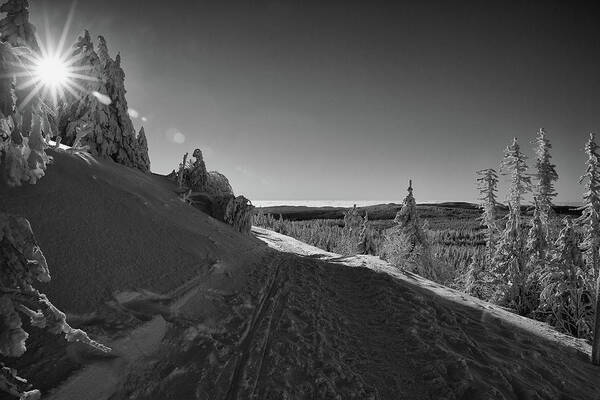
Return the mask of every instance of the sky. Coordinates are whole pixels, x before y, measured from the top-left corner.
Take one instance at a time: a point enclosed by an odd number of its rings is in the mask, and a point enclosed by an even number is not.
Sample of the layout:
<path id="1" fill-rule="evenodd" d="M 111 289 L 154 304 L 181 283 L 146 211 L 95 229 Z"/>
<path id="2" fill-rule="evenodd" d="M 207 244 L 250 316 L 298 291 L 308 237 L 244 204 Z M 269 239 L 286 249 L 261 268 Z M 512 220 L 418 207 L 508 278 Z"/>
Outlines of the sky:
<path id="1" fill-rule="evenodd" d="M 600 131 L 600 11 L 578 1 L 439 1 L 215 1 L 81 0 L 76 3 L 68 38 L 72 42 L 86 27 L 93 37 L 104 35 L 112 54 L 121 53 L 129 106 L 140 114 L 133 124 L 146 130 L 153 173 L 165 174 L 176 168 L 184 152 L 202 149 L 208 169 L 220 171 L 228 177 L 236 193 L 254 200 L 401 199 L 406 195 L 407 180 L 412 178 L 417 201 L 475 201 L 475 170 L 499 166 L 505 146 L 516 136 L 533 167 L 532 141 L 538 129 L 544 126 L 553 145 L 553 155 L 559 175 L 557 201 L 578 201 L 582 191 L 577 179 L 585 169 L 583 147 L 590 131 Z M 58 38 L 73 2 L 62 0 L 31 0 L 31 19 L 43 39 L 48 24 L 51 37 Z M 501 200 L 507 183 L 501 182 Z"/>

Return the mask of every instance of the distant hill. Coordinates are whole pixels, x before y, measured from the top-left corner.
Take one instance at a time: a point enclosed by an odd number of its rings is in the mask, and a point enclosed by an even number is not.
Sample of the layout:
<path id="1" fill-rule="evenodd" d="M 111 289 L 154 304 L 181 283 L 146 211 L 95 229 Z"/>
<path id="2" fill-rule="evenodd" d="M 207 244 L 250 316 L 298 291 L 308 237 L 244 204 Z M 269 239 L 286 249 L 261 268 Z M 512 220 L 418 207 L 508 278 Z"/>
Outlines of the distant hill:
<path id="1" fill-rule="evenodd" d="M 281 215 L 287 220 L 335 219 L 342 219 L 345 211 L 349 209 L 348 207 L 317 207 L 295 206 L 273 206 L 271 207 L 258 207 L 256 211 L 266 214 Z M 477 204 L 465 202 L 444 202 L 440 203 L 426 203 L 417 205 L 420 215 L 425 218 L 442 218 L 446 217 L 461 218 L 477 218 L 481 212 Z M 392 219 L 396 216 L 397 211 L 401 209 L 401 204 L 392 203 L 361 207 L 357 207 L 362 215 L 367 211 L 370 220 L 385 220 Z M 555 212 L 560 216 L 564 216 L 569 215 L 573 216 L 580 215 L 580 211 L 577 211 L 575 207 L 568 205 L 559 205 L 554 207 Z M 526 205 L 522 207 L 524 214 L 531 214 L 532 208 L 531 206 Z M 497 206 L 501 215 L 507 211 L 507 207 L 501 204 Z"/>

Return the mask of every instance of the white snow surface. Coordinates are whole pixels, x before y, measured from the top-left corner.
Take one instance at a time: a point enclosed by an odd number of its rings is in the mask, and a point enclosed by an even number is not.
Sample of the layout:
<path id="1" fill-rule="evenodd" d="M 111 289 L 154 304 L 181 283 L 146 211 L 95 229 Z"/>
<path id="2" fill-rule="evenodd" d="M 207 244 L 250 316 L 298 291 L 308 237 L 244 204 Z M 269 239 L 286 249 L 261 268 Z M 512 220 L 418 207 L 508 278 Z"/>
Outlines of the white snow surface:
<path id="1" fill-rule="evenodd" d="M 485 310 L 486 314 L 503 320 L 539 336 L 570 347 L 587 355 L 591 355 L 591 347 L 584 339 L 580 339 L 558 332 L 548 324 L 518 315 L 504 308 L 434 282 L 412 273 L 403 271 L 391 265 L 377 256 L 367 255 L 344 256 L 326 251 L 293 238 L 264 228 L 253 226 L 252 231 L 270 247 L 279 251 L 309 256 L 317 256 L 321 259 L 347 266 L 368 268 L 378 272 L 383 272 L 399 279 L 412 283 L 416 283 L 421 287 L 431 291 L 438 295 L 457 303 Z"/>

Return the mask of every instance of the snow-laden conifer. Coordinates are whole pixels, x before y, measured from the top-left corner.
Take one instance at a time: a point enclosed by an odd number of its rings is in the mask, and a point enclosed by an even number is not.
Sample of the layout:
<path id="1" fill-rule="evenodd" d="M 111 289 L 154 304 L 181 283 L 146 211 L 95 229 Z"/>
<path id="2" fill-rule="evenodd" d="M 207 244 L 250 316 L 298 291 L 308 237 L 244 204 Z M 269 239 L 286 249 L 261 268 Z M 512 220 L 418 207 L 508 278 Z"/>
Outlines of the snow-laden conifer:
<path id="1" fill-rule="evenodd" d="M 362 224 L 360 231 L 359 236 L 357 251 L 358 254 L 376 254 L 376 249 L 375 244 L 373 238 L 373 233 L 369 221 L 367 212 L 366 211 L 363 219 Z"/>
<path id="2" fill-rule="evenodd" d="M 428 279 L 435 280 L 438 278 L 434 263 L 432 259 L 430 247 L 419 220 L 411 181 L 409 181 L 408 193 L 403 202 L 402 207 L 397 213 L 394 220 L 396 224 L 391 230 L 384 240 L 382 252 L 382 256 L 392 264 L 397 266 L 403 269 L 415 272 Z"/>
<path id="3" fill-rule="evenodd" d="M 496 170 L 492 168 L 477 171 L 478 178 L 477 179 L 478 188 L 480 195 L 479 200 L 482 211 L 481 220 L 482 224 L 486 226 L 486 244 L 487 254 L 491 257 L 495 248 L 496 237 L 498 232 L 498 228 L 496 219 L 497 193 L 498 176 Z"/>
<path id="4" fill-rule="evenodd" d="M 534 193 L 539 203 L 541 219 L 547 230 L 548 219 L 553 205 L 553 200 L 557 194 L 555 190 L 554 184 L 558 179 L 558 174 L 556 170 L 556 166 L 551 162 L 551 158 L 550 151 L 552 147 L 544 129 L 540 128 L 537 133 L 537 137 L 534 141 L 536 158 L 535 164 L 536 170 L 534 174 L 536 180 L 534 189 Z"/>
<path id="5" fill-rule="evenodd" d="M 527 174 L 528 167 L 526 163 L 527 157 L 521 151 L 516 137 L 511 144 L 507 146 L 504 152 L 504 157 L 501 166 L 501 174 L 509 177 L 509 190 L 507 199 L 514 212 L 521 213 L 520 209 L 524 194 L 530 191 L 531 187 L 531 179 Z M 521 223 L 518 219 L 517 223 Z"/>
<path id="6" fill-rule="evenodd" d="M 577 337 L 586 337 L 591 333 L 592 307 L 592 289 L 590 285 L 590 271 L 583 261 L 581 252 L 578 245 L 578 239 L 572 223 L 569 219 L 565 218 L 563 228 L 560 232 L 548 268 L 543 271 L 540 276 L 540 281 L 542 289 L 540 296 L 540 310 L 548 315 L 546 320 L 561 330 Z"/>
<path id="7" fill-rule="evenodd" d="M 488 276 L 485 269 L 485 257 L 479 257 L 475 254 L 474 254 L 468 267 L 464 282 L 465 292 L 473 296 L 475 296 L 481 299 L 487 299 L 489 295 L 488 291 L 489 289 L 489 283 L 487 279 Z"/>
<path id="8" fill-rule="evenodd" d="M 592 132 L 585 147 L 585 152 L 587 157 L 585 174 L 580 178 L 580 183 L 584 183 L 585 187 L 583 198 L 582 214 L 577 221 L 582 228 L 584 233 L 584 239 L 581 247 L 585 254 L 585 259 L 587 264 L 591 271 L 595 285 L 595 298 L 596 309 L 594 325 L 594 337 L 592 345 L 592 362 L 597 365 L 600 365 L 600 311 L 600 283 L 599 264 L 600 234 L 600 165 L 599 148 L 595 140 L 595 135 Z"/>
<path id="9" fill-rule="evenodd" d="M 527 279 L 528 275 L 525 252 L 525 240 L 521 226 L 521 205 L 524 194 L 530 189 L 531 180 L 527 173 L 526 156 L 521 152 L 516 137 L 505 150 L 502 165 L 502 174 L 508 176 L 510 184 L 507 198 L 509 207 L 506 224 L 496 246 L 492 264 L 492 272 L 496 286 L 495 290 L 494 299 L 501 304 L 513 308 L 520 314 L 525 315 L 532 311 L 528 298 L 530 294 L 527 285 Z"/>
<path id="10" fill-rule="evenodd" d="M 524 237 L 520 225 L 520 215 L 512 209 L 512 205 L 510 205 L 505 228 L 500 237 L 495 252 L 491 271 L 494 277 L 495 289 L 494 300 L 499 304 L 513 308 L 517 312 L 522 315 L 526 315 L 531 310 L 527 302 L 528 290 L 526 283 L 528 274 L 526 268 L 526 260 L 524 252 Z"/>
<path id="11" fill-rule="evenodd" d="M 531 221 L 531 226 L 528 232 L 525 248 L 527 260 L 525 273 L 528 274 L 526 285 L 528 289 L 531 303 L 532 303 L 532 309 L 536 308 L 539 297 L 540 289 L 540 276 L 548 269 L 549 255 L 549 249 L 548 232 L 547 227 L 544 221 L 542 206 L 536 197 L 534 197 L 534 212 Z"/>

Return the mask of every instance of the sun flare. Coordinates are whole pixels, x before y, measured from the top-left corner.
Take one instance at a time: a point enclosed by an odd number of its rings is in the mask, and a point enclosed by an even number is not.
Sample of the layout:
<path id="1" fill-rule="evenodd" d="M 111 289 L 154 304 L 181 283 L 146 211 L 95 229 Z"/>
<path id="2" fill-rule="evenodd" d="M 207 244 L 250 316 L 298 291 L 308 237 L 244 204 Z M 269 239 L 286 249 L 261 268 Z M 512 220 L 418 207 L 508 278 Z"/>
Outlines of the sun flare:
<path id="1" fill-rule="evenodd" d="M 16 90 L 27 92 L 26 96 L 20 103 L 20 107 L 24 107 L 37 96 L 41 96 L 45 101 L 51 101 L 56 107 L 59 99 L 63 99 L 70 95 L 78 97 L 83 93 L 89 92 L 82 81 L 97 81 L 98 79 L 89 74 L 90 66 L 81 63 L 82 55 L 75 55 L 73 47 L 68 45 L 67 37 L 73 16 L 74 6 L 72 6 L 59 39 L 55 41 L 47 27 L 44 40 L 36 34 L 35 43 L 18 51 L 18 62 L 13 63 L 16 71 L 13 75 L 17 80 Z"/>
<path id="2" fill-rule="evenodd" d="M 58 88 L 66 84 L 69 74 L 68 65 L 58 57 L 54 56 L 39 58 L 34 68 L 34 73 L 41 83 L 49 87 Z"/>

